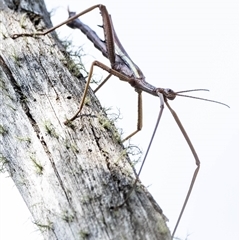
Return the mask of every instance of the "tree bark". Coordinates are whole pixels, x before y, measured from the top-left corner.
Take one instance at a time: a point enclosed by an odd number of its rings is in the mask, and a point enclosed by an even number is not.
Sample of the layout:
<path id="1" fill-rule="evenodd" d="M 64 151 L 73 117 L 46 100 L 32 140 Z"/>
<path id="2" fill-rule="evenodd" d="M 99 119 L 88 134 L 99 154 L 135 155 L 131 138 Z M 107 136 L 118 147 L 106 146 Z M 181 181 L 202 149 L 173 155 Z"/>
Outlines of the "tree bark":
<path id="1" fill-rule="evenodd" d="M 43 1 L 26 0 L 20 1 L 0 0 L 0 41 L 1 119 L 0 126 L 1 156 L 0 154 L 1 165 L 8 171 L 29 209 L 34 219 L 34 223 L 39 227 L 45 239 L 135 239 L 164 240 L 171 239 L 170 233 L 166 225 L 166 219 L 161 209 L 143 186 L 139 182 L 137 190 L 132 193 L 130 198 L 124 206 L 117 209 L 113 207 L 122 203 L 135 178 L 135 174 L 128 157 L 122 144 L 116 139 L 113 126 L 105 128 L 99 119 L 107 118 L 93 92 L 89 90 L 89 103 L 85 105 L 81 114 L 71 125 L 66 126 L 62 123 L 76 111 L 84 88 L 85 82 L 79 73 L 74 75 L 68 68 L 69 59 L 54 34 L 40 37 L 23 37 L 12 40 L 11 35 L 15 33 L 33 32 L 40 28 L 51 27 L 49 16 Z"/>

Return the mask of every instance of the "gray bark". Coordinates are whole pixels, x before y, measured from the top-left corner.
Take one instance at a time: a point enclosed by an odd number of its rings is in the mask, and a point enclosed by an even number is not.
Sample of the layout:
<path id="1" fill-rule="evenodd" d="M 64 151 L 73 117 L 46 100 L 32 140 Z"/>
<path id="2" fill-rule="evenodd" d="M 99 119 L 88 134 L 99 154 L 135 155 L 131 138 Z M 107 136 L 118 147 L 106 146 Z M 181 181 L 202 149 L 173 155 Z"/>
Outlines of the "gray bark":
<path id="1" fill-rule="evenodd" d="M 68 69 L 68 60 L 64 51 L 53 35 L 34 38 L 30 37 L 24 37 L 13 40 L 10 35 L 14 33 L 33 32 L 37 29 L 51 25 L 48 13 L 43 2 L 31 0 L 19 1 L 0 1 L 0 72 L 1 94 L 1 111 L 0 134 L 1 150 L 0 154 L 1 166 L 5 168 L 11 176 L 30 211 L 34 219 L 34 223 L 39 227 L 45 239 L 135 239 L 164 240 L 171 239 L 162 211 L 144 187 L 139 182 L 138 190 L 133 192 L 130 198 L 123 207 L 117 209 L 111 208 L 121 203 L 132 185 L 135 175 L 123 146 L 114 136 L 114 127 L 104 128 L 98 118 L 107 118 L 98 101 L 90 88 L 89 93 L 90 102 L 84 108 L 81 116 L 74 121 L 71 126 L 66 126 L 62 123 L 77 110 L 79 101 L 83 91 L 85 82 L 80 74 L 74 76 Z M 39 22 L 39 16 L 44 17 Z"/>

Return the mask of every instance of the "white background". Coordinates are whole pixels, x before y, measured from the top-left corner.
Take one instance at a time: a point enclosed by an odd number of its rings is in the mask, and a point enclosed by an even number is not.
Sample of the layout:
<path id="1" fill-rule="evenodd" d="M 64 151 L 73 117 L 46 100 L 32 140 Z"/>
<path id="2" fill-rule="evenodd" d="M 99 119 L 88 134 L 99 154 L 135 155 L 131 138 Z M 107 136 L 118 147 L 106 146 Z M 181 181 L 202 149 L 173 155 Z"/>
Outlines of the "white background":
<path id="1" fill-rule="evenodd" d="M 175 236 L 182 239 L 203 240 L 239 240 L 239 174 L 239 71 L 238 45 L 239 40 L 238 31 L 238 1 L 230 0 L 201 0 L 189 1 L 165 0 L 118 1 L 102 0 L 102 4 L 106 5 L 112 16 L 116 32 L 124 47 L 132 59 L 142 70 L 148 82 L 157 87 L 171 88 L 176 91 L 200 88 L 210 89 L 210 93 L 200 92 L 195 95 L 224 102 L 229 105 L 230 109 L 217 104 L 186 98 L 177 97 L 171 104 L 179 116 L 195 147 L 201 161 L 201 169 L 188 204 Z M 145 186 L 149 186 L 149 190 L 162 209 L 169 220 L 168 225 L 172 231 L 183 203 L 195 167 L 194 159 L 177 126 L 166 107 L 157 134 L 140 178 Z M 31 222 L 31 216 L 12 181 L 5 175 L 1 174 L 0 191 L 0 240 L 19 239 L 42 239 L 40 233 Z M 120 108 L 123 118 L 118 124 L 124 131 L 125 135 L 136 129 L 136 105 L 137 95 L 129 84 L 121 82 L 113 77 L 108 84 L 98 92 L 98 96 L 103 106 L 107 107 Z M 145 152 L 156 120 L 159 109 L 159 100 L 148 94 L 143 94 L 144 122 L 143 130 L 131 139 L 131 143 L 139 146 Z M 63 27 L 57 31 L 63 36 L 73 39 L 76 46 L 82 46 L 87 57 L 83 58 L 86 68 L 89 69 L 91 62 L 95 59 L 108 63 L 80 31 Z M 54 24 L 61 22 L 67 18 L 67 5 L 73 11 L 79 12 L 99 2 L 93 1 L 79 1 L 64 0 L 60 1 L 45 1 L 49 11 L 54 9 L 52 19 Z M 102 24 L 98 8 L 81 19 L 92 28 Z"/>

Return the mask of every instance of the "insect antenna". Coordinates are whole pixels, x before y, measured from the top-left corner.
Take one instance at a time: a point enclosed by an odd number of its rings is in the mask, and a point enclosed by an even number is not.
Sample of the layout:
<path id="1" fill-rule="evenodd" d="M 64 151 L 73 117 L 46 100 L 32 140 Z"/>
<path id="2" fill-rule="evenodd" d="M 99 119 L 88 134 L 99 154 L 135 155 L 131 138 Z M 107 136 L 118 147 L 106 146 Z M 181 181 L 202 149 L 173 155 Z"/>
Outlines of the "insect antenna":
<path id="1" fill-rule="evenodd" d="M 218 101 L 217 101 L 209 99 L 198 97 L 188 95 L 182 94 L 181 93 L 191 92 L 198 91 L 210 91 L 207 89 L 194 89 L 190 90 L 187 90 L 175 92 L 176 94 L 176 96 L 186 97 L 200 100 L 211 102 L 226 106 L 226 107 L 230 108 L 231 107 L 226 104 Z"/>

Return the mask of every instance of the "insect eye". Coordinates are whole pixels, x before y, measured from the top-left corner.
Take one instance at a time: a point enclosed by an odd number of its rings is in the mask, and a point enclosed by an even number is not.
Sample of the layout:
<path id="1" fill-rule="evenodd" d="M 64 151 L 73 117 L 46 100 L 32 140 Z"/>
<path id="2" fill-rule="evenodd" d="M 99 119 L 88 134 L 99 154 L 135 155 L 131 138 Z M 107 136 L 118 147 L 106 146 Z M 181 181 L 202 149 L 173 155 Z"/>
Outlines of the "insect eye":
<path id="1" fill-rule="evenodd" d="M 170 100 L 174 100 L 176 96 L 176 93 L 171 89 L 165 89 L 166 97 Z"/>
<path id="2" fill-rule="evenodd" d="M 175 92 L 171 89 L 168 89 L 167 87 L 166 91 L 168 94 L 173 93 Z"/>

